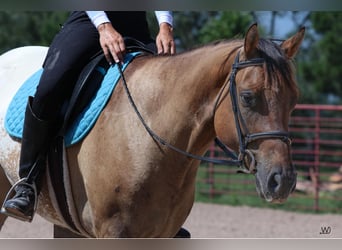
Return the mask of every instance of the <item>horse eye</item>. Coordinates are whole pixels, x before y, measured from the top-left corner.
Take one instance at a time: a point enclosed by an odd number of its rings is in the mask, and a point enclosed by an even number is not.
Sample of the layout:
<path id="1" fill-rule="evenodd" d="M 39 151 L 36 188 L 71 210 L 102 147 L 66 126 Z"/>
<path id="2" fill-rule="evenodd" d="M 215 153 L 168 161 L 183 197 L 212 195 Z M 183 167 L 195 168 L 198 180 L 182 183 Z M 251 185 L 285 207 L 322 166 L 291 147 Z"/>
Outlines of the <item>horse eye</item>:
<path id="1" fill-rule="evenodd" d="M 246 107 L 253 107 L 255 104 L 255 97 L 252 91 L 244 91 L 240 93 L 240 98 L 243 106 Z"/>

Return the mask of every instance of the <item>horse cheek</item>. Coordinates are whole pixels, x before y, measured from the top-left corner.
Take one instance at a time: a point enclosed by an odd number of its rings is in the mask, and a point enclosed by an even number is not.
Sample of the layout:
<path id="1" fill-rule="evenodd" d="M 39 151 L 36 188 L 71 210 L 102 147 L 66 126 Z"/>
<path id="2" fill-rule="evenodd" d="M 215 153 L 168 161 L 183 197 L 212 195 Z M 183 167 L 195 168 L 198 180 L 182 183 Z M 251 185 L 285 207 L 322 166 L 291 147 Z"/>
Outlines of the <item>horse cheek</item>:
<path id="1" fill-rule="evenodd" d="M 225 105 L 223 105 L 226 100 L 225 100 L 216 111 L 214 119 L 214 125 L 216 136 L 229 147 L 234 150 L 238 152 L 239 143 L 237 135 L 236 127 L 235 126 L 234 115 L 231 110 L 231 108 Z"/>

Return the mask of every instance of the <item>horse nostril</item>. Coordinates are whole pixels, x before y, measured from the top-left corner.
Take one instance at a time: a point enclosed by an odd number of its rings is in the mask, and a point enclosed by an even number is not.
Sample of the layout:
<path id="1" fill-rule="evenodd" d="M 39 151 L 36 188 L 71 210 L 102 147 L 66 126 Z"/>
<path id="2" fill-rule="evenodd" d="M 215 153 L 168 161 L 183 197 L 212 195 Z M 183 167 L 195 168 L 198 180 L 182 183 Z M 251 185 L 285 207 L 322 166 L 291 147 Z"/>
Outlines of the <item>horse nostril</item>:
<path id="1" fill-rule="evenodd" d="M 273 174 L 269 180 L 268 187 L 269 185 L 269 190 L 273 192 L 277 192 L 281 186 L 282 183 L 282 179 L 281 174 L 274 173 L 276 174 Z"/>
<path id="2" fill-rule="evenodd" d="M 274 178 L 275 182 L 279 185 L 281 184 L 281 181 L 282 179 L 280 174 L 275 174 Z"/>
<path id="3" fill-rule="evenodd" d="M 290 170 L 279 168 L 274 167 L 269 173 L 266 180 L 265 185 L 265 187 L 268 191 L 263 194 L 267 193 L 267 195 L 272 197 L 273 201 L 279 201 L 281 202 L 286 199 L 289 195 L 294 189 L 296 185 L 296 172 L 294 172 Z"/>

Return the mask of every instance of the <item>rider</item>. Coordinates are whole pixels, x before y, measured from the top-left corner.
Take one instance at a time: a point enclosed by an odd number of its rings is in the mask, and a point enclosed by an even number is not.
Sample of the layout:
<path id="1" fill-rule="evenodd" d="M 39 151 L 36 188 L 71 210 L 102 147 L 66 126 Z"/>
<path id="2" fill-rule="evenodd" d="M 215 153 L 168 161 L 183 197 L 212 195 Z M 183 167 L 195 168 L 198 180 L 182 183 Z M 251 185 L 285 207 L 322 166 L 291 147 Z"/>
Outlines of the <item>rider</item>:
<path id="1" fill-rule="evenodd" d="M 145 12 L 115 12 L 93 11 L 76 11 L 71 13 L 67 20 L 53 40 L 43 64 L 44 71 L 41 77 L 34 97 L 29 97 L 26 109 L 19 167 L 19 175 L 21 179 L 14 189 L 16 193 L 13 197 L 5 202 L 1 212 L 11 216 L 26 221 L 31 221 L 35 212 L 34 207 L 36 196 L 35 189 L 39 195 L 41 175 L 45 167 L 48 144 L 58 129 L 59 115 L 64 101 L 70 97 L 78 76 L 85 65 L 101 48 L 109 64 L 122 62 L 126 49 L 123 37 L 127 36 L 132 37 L 156 49 L 158 54 L 175 54 L 175 46 L 172 27 L 173 23 L 172 13 L 168 11 L 155 11 L 159 24 L 159 31 L 155 42 L 150 35 Z"/>

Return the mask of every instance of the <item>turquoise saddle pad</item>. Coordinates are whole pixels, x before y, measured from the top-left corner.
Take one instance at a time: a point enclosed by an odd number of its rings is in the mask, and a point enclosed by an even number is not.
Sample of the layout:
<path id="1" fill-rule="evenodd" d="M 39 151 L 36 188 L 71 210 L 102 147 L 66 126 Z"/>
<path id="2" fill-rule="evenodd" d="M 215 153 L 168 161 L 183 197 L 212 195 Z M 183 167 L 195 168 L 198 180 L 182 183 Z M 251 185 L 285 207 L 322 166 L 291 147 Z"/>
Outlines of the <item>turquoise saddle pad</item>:
<path id="1" fill-rule="evenodd" d="M 95 123 L 110 97 L 120 77 L 119 69 L 116 64 L 108 69 L 107 73 L 106 73 L 99 89 L 91 101 L 86 107 L 78 116 L 77 118 L 70 127 L 65 136 L 65 145 L 70 146 L 78 142 L 84 138 L 91 129 Z M 24 118 L 28 96 L 34 96 L 40 77 L 44 69 L 40 69 L 26 80 L 14 96 L 7 110 L 5 121 L 5 128 L 10 136 L 21 139 L 23 130 Z M 125 55 L 125 62 L 122 68 L 125 69 L 130 62 L 140 53 L 138 52 L 130 53 Z"/>

